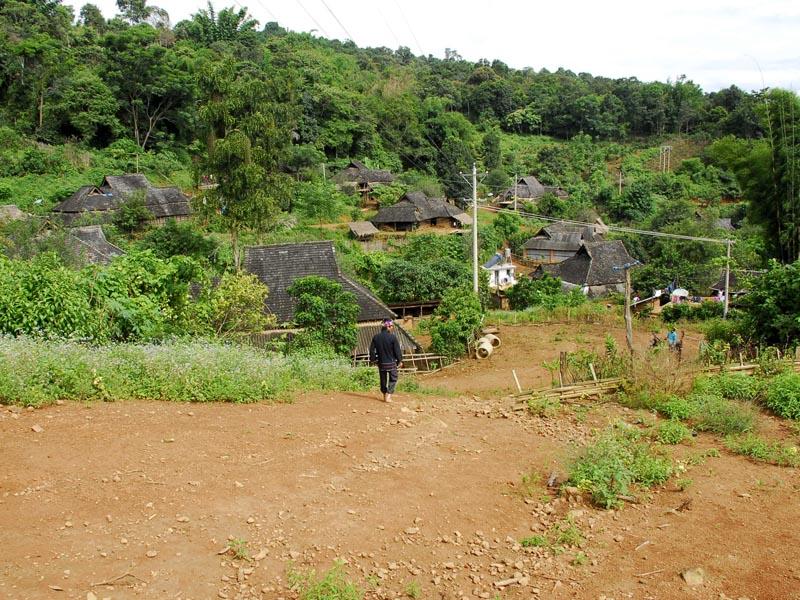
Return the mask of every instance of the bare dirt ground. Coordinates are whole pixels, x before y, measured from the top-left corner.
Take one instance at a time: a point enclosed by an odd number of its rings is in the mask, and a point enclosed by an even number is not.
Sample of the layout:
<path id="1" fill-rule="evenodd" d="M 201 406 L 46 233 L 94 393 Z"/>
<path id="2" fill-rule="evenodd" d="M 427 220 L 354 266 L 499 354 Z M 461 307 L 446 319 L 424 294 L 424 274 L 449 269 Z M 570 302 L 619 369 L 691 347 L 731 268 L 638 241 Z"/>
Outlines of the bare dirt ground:
<path id="1" fill-rule="evenodd" d="M 587 325 L 501 327 L 502 346 L 487 362 L 466 362 L 420 380 L 443 390 L 442 394 L 398 395 L 394 404 L 379 403 L 377 393 L 306 394 L 289 405 L 239 405 L 136 402 L 89 404 L 68 403 L 33 411 L 0 407 L 0 598 L 124 599 L 297 598 L 287 585 L 288 569 L 327 571 L 339 558 L 347 575 L 367 591 L 366 598 L 603 598 L 800 599 L 799 475 L 797 471 L 754 463 L 726 452 L 719 439 L 703 435 L 673 451 L 688 467 L 680 477 L 692 482 L 681 492 L 674 479 L 641 502 L 612 512 L 592 508 L 580 498 L 559 496 L 544 483 L 552 471 L 562 476 L 575 448 L 611 421 L 653 418 L 610 403 L 595 403 L 542 419 L 514 410 L 512 367 L 526 389 L 550 382 L 541 362 L 577 347 L 601 347 L 604 329 Z M 521 548 L 519 539 L 548 531 L 568 514 L 586 538 L 581 547 L 567 547 L 557 554 L 546 548 Z M 702 584 L 690 588 L 679 573 L 699 566 L 705 573 Z M 637 346 L 646 345 L 649 333 L 637 333 Z M 534 483 L 523 485 L 523 476 L 532 474 Z M 705 456 L 714 447 L 721 456 Z"/>

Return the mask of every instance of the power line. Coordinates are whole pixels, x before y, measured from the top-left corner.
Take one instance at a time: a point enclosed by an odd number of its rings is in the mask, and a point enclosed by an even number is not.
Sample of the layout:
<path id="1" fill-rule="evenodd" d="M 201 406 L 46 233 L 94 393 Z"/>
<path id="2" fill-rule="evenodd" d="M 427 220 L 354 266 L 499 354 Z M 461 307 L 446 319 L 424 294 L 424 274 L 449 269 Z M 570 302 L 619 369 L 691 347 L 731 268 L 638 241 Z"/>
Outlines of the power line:
<path id="1" fill-rule="evenodd" d="M 331 36 L 327 32 L 309 11 L 305 7 L 300 0 L 295 0 L 295 1 L 312 21 L 316 25 L 318 29 L 325 37 L 330 38 Z"/>
<path id="2" fill-rule="evenodd" d="M 399 3 L 395 0 L 393 1 L 398 10 L 414 40 L 422 56 L 424 57 L 425 53 L 419 41 L 416 36 L 414 31 L 404 13 Z"/>
<path id="3" fill-rule="evenodd" d="M 328 11 L 333 17 L 351 41 L 355 41 L 353 37 L 345 27 L 341 21 L 328 5 L 325 0 L 321 0 L 322 3 Z"/>
<path id="4" fill-rule="evenodd" d="M 710 238 L 645 230 L 619 226 L 609 225 L 604 225 L 609 231 L 666 238 L 716 243 L 725 245 L 735 243 L 735 240 L 715 238 Z M 481 209 L 497 213 L 506 213 L 513 214 L 515 213 L 528 218 L 534 218 L 550 222 L 558 222 L 573 225 L 595 227 L 598 223 L 590 223 L 571 220 L 540 215 L 523 211 L 516 211 L 488 206 L 480 206 Z"/>
<path id="5" fill-rule="evenodd" d="M 275 22 L 279 21 L 278 20 L 278 19 L 274 13 L 261 1 L 263 0 L 257 0 L 258 3 Z M 239 4 L 240 3 L 235 0 L 234 1 L 238 6 Z"/>
<path id="6" fill-rule="evenodd" d="M 398 47 L 402 45 L 398 37 L 392 28 L 383 12 L 382 11 L 378 3 L 373 4 L 384 22 L 388 30 L 394 39 Z"/>

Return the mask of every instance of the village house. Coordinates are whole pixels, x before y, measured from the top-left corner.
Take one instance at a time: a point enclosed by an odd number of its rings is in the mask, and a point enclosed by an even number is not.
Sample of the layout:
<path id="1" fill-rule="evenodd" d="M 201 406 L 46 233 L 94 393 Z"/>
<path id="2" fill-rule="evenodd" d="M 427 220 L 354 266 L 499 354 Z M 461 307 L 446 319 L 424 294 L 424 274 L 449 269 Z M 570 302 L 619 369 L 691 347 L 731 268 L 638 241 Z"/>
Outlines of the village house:
<path id="1" fill-rule="evenodd" d="M 349 230 L 353 238 L 360 241 L 370 241 L 379 231 L 370 221 L 358 221 L 356 222 L 352 222 L 348 224 Z"/>
<path id="2" fill-rule="evenodd" d="M 602 296 L 612 292 L 625 293 L 625 272 L 623 266 L 634 262 L 621 240 L 612 241 L 584 242 L 574 256 L 559 263 L 541 265 L 532 273 L 532 277 L 539 278 L 547 274 L 561 279 L 563 288 L 566 292 L 577 288 L 590 297 Z"/>
<path id="3" fill-rule="evenodd" d="M 269 291 L 265 304 L 265 311 L 276 316 L 277 323 L 284 328 L 264 333 L 269 337 L 276 337 L 290 330 L 293 321 L 296 301 L 287 291 L 295 280 L 312 275 L 321 276 L 341 284 L 345 290 L 355 295 L 359 307 L 358 322 L 358 342 L 352 353 L 356 355 L 368 354 L 372 337 L 380 331 L 382 320 L 388 318 L 394 319 L 397 315 L 365 287 L 342 273 L 336 260 L 335 249 L 332 241 L 311 242 L 280 244 L 245 248 L 244 269 L 253 274 L 268 287 Z M 421 352 L 421 346 L 398 324 L 395 330 L 404 353 Z"/>
<path id="4" fill-rule="evenodd" d="M 333 178 L 342 189 L 349 188 L 359 195 L 363 206 L 377 205 L 376 199 L 372 196 L 375 186 L 381 184 L 391 184 L 394 180 L 394 176 L 388 170 L 369 169 L 361 161 L 353 160 Z"/>
<path id="5" fill-rule="evenodd" d="M 546 194 L 551 193 L 560 198 L 568 198 L 567 192 L 561 188 L 556 186 L 546 186 L 540 183 L 536 177 L 530 175 L 517 178 L 516 183 L 501 193 L 497 197 L 496 204 L 505 208 L 512 207 L 516 208 L 515 202 L 525 202 L 536 201 Z"/>
<path id="6" fill-rule="evenodd" d="M 582 243 L 601 241 L 607 229 L 600 219 L 593 225 L 583 225 L 558 222 L 552 224 L 541 229 L 523 245 L 524 258 L 545 264 L 552 264 L 561 262 L 575 255 L 580 250 Z"/>
<path id="7" fill-rule="evenodd" d="M 104 221 L 110 221 L 114 211 L 127 200 L 139 194 L 143 196 L 146 208 L 153 214 L 152 224 L 161 225 L 168 219 L 187 220 L 192 213 L 188 198 L 176 187 L 153 187 L 143 174 L 129 174 L 120 176 L 106 176 L 100 186 L 83 186 L 71 196 L 55 206 L 51 211 L 61 218 L 65 225 L 69 225 L 81 217 L 87 215 L 97 215 Z"/>
<path id="8" fill-rule="evenodd" d="M 407 231 L 416 229 L 420 226 L 425 225 L 433 227 L 458 229 L 472 224 L 472 218 L 459 208 L 442 198 L 429 198 L 422 192 L 408 192 L 396 204 L 380 209 L 376 215 L 370 220 L 377 228 L 398 231 Z"/>
<path id="9" fill-rule="evenodd" d="M 69 230 L 68 242 L 80 257 L 81 257 L 89 264 L 108 265 L 114 258 L 125 254 L 123 250 L 108 242 L 100 225 L 93 225 L 91 226 L 77 227 Z"/>
<path id="10" fill-rule="evenodd" d="M 516 266 L 512 263 L 509 248 L 504 252 L 498 252 L 488 261 L 481 267 L 489 275 L 489 288 L 492 290 L 504 290 L 509 288 L 516 284 Z"/>

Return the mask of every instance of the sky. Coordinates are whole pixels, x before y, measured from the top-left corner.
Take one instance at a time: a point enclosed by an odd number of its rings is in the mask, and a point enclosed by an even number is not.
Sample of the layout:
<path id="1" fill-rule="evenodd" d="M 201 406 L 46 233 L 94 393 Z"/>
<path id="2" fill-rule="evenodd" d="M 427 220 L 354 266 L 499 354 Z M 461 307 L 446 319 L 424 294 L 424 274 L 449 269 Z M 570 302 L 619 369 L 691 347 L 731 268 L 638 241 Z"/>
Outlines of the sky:
<path id="1" fill-rule="evenodd" d="M 635 77 L 642 81 L 674 81 L 684 75 L 708 93 L 734 85 L 748 92 L 769 86 L 800 91 L 800 0 L 673 0 L 660 4 L 643 0 L 553 0 L 536 2 L 529 0 L 494 0 L 490 2 L 439 0 L 215 0 L 214 9 L 244 7 L 262 25 L 274 20 L 287 29 L 340 40 L 351 39 L 360 47 L 385 46 L 394 49 L 406 45 L 413 53 L 443 57 L 447 47 L 470 61 L 499 59 L 511 67 L 555 70 L 559 68 L 613 78 Z M 167 9 L 173 25 L 207 6 L 206 0 L 149 0 L 148 4 Z M 117 14 L 116 0 L 93 0 L 107 18 Z M 85 0 L 61 0 L 78 13 Z"/>

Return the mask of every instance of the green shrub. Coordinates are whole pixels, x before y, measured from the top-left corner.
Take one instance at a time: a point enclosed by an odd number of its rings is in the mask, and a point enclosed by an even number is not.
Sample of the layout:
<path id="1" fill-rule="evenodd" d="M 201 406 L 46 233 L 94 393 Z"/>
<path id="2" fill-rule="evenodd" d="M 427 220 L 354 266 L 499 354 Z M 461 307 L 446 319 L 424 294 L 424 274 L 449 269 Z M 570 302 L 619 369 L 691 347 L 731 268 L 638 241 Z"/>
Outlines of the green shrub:
<path id="1" fill-rule="evenodd" d="M 800 420 L 800 374 L 792 372 L 779 375 L 767 381 L 764 398 L 764 403 L 767 407 L 778 415 L 785 418 L 796 420 Z"/>
<path id="2" fill-rule="evenodd" d="M 686 420 L 692 418 L 697 412 L 697 408 L 689 399 L 672 396 L 665 400 L 658 402 L 656 405 L 657 410 L 667 418 L 673 420 Z"/>
<path id="3" fill-rule="evenodd" d="M 534 535 L 522 539 L 519 544 L 523 547 L 545 547 L 549 545 L 548 540 L 544 536 L 540 535 Z"/>
<path id="4" fill-rule="evenodd" d="M 720 373 L 722 374 L 711 376 L 701 377 L 695 380 L 693 389 L 699 392 L 712 393 L 720 395 L 727 399 L 745 401 L 752 401 L 756 400 L 762 391 L 764 386 L 763 381 L 757 378 L 742 374 L 730 373 Z"/>
<path id="5" fill-rule="evenodd" d="M 429 324 L 432 351 L 450 357 L 460 356 L 466 353 L 468 344 L 474 339 L 483 321 L 483 313 L 480 302 L 476 295 L 469 288 L 453 288 L 445 293 L 440 304 L 436 309 Z"/>
<path id="6" fill-rule="evenodd" d="M 637 484 L 648 487 L 662 483 L 669 477 L 672 471 L 670 461 L 654 453 L 649 445 L 637 440 L 638 433 L 612 430 L 603 434 L 594 442 L 584 448 L 570 467 L 569 482 L 577 487 L 590 493 L 594 503 L 601 507 L 610 508 L 618 506 L 622 495 L 629 495 L 631 486 Z"/>
<path id="7" fill-rule="evenodd" d="M 683 424 L 679 421 L 675 420 L 669 420 L 660 424 L 656 431 L 656 438 L 661 442 L 665 444 L 674 445 L 678 444 L 691 437 L 691 431 Z"/>
<path id="8" fill-rule="evenodd" d="M 724 435 L 745 433 L 753 430 L 756 416 L 754 410 L 751 406 L 733 402 L 725 399 L 718 395 L 697 393 L 691 396 L 691 400 L 697 407 L 694 422 L 696 429 Z"/>
<path id="9" fill-rule="evenodd" d="M 679 320 L 694 321 L 705 321 L 722 317 L 724 307 L 722 302 L 714 301 L 705 301 L 699 304 L 680 303 L 676 304 L 671 303 L 665 306 L 661 313 L 662 320 L 666 323 L 674 323 Z"/>
<path id="10" fill-rule="evenodd" d="M 112 218 L 112 223 L 121 231 L 129 233 L 143 230 L 149 221 L 153 218 L 153 214 L 147 209 L 143 193 L 139 193 L 130 197 L 117 208 Z"/>

